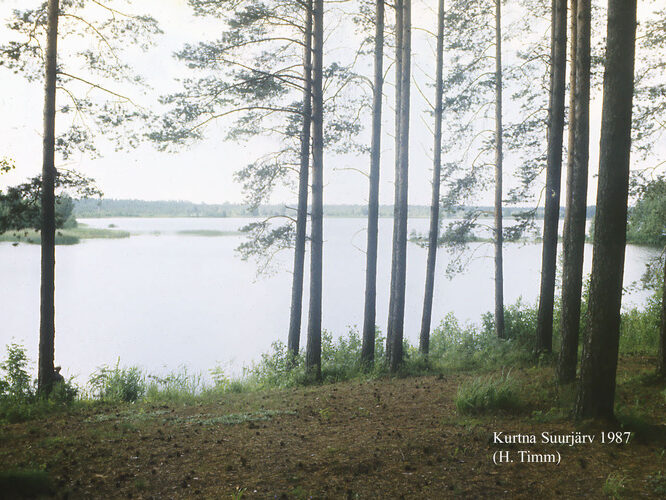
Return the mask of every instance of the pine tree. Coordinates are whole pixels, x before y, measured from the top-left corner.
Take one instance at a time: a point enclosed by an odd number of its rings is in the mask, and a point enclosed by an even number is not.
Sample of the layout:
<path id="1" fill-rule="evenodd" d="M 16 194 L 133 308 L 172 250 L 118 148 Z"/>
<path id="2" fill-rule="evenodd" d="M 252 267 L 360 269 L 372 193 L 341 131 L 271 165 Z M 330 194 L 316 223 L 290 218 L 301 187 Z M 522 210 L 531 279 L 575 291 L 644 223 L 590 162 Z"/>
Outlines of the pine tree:
<path id="1" fill-rule="evenodd" d="M 600 149 L 599 175 L 594 238 L 594 246 L 588 312 L 588 325 L 581 363 L 581 376 L 575 412 L 577 418 L 613 419 L 614 403 L 620 327 L 620 314 L 627 220 L 627 208 L 631 139 L 632 103 L 634 88 L 634 65 L 637 0 L 609 0 Z"/>
<path id="2" fill-rule="evenodd" d="M 411 0 L 403 0 L 395 6 L 402 12 L 395 29 L 400 34 L 396 48 L 400 55 L 396 63 L 398 80 L 396 111 L 397 115 L 395 197 L 390 296 L 387 335 L 387 358 L 391 372 L 397 371 L 402 362 L 403 352 L 404 318 L 407 255 L 408 179 L 409 139 L 409 128 L 411 69 Z"/>
<path id="3" fill-rule="evenodd" d="M 384 20 L 384 0 L 376 0 L 375 17 L 374 62 L 374 69 L 372 115 L 372 133 L 370 157 L 368 216 L 365 299 L 361 359 L 366 365 L 370 365 L 374 360 L 376 321 L 377 248 L 378 244 L 379 181 L 380 177 L 381 137 L 382 102 L 383 94 Z"/>
<path id="4" fill-rule="evenodd" d="M 434 132 L 433 161 L 432 193 L 430 213 L 430 223 L 428 239 L 428 251 L 426 267 L 426 277 L 423 309 L 419 349 L 422 354 L 427 356 L 429 352 L 430 333 L 435 273 L 436 255 L 439 237 L 439 219 L 441 170 L 442 130 L 443 63 L 444 21 L 444 0 L 439 0 L 438 4 L 436 60 L 436 68 L 434 112 L 435 125 Z"/>
<path id="5" fill-rule="evenodd" d="M 561 338 L 561 347 L 558 365 L 558 382 L 565 384 L 575 380 L 579 338 L 585 233 L 588 174 L 589 142 L 590 59 L 591 43 L 591 5 L 589 0 L 573 0 L 572 5 L 572 48 L 573 60 L 569 132 L 569 148 L 567 170 L 567 192 L 565 218 L 563 237 L 563 269 L 561 318 L 560 322 Z"/>
<path id="6" fill-rule="evenodd" d="M 547 160 L 544 223 L 542 254 L 542 265 L 536 340 L 536 353 L 550 352 L 552 348 L 552 336 L 557 249 L 560 200 L 561 171 L 565 102 L 567 0 L 553 0 L 552 10 L 551 75 L 550 91 Z"/>
<path id="7" fill-rule="evenodd" d="M 324 146 L 323 123 L 324 115 L 323 104 L 323 80 L 324 8 L 324 0 L 313 0 L 313 64 L 312 85 L 313 113 L 312 111 L 313 149 L 312 204 L 310 294 L 306 356 L 306 371 L 317 380 L 321 379 L 322 278 L 323 250 L 323 160 Z"/>

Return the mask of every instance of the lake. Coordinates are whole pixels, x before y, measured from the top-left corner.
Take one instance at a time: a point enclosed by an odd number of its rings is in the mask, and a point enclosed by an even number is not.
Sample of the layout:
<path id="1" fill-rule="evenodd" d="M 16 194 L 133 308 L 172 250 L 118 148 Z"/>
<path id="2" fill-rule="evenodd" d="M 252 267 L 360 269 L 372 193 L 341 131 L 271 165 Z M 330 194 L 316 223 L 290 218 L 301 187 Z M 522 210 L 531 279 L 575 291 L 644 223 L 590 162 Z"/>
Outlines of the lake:
<path id="1" fill-rule="evenodd" d="M 289 318 L 292 254 L 288 251 L 276 257 L 274 274 L 257 277 L 257 264 L 240 260 L 235 250 L 244 237 L 182 235 L 179 231 L 208 230 L 233 231 L 252 220 L 236 218 L 111 218 L 79 220 L 89 226 L 104 228 L 113 225 L 132 234 L 130 238 L 86 240 L 77 245 L 56 247 L 56 364 L 62 365 L 65 377 L 76 375 L 80 384 L 100 365 L 138 365 L 153 373 L 164 373 L 183 365 L 207 378 L 207 371 L 219 365 L 226 373 L 237 375 L 277 340 L 285 341 Z M 323 327 L 338 336 L 362 323 L 364 303 L 366 220 L 359 218 L 326 218 L 324 229 Z M 0 335 L 1 358 L 5 355 L 4 345 L 12 341 L 24 344 L 33 363 L 37 359 L 39 322 L 39 288 L 40 248 L 35 245 L 0 243 L 0 275 L 3 279 L 0 298 L 4 310 Z M 470 263 L 466 272 L 449 281 L 444 274 L 450 256 L 443 250 L 438 255 L 433 312 L 433 327 L 450 311 L 461 320 L 479 322 L 482 314 L 493 309 L 493 250 L 491 244 L 475 244 L 469 247 Z M 521 296 L 525 302 L 534 303 L 538 294 L 541 252 L 539 244 L 510 243 L 505 245 L 505 304 L 511 304 Z M 409 242 L 405 323 L 405 337 L 417 343 L 424 290 L 426 250 Z M 378 270 L 377 321 L 383 333 L 386 329 L 392 230 L 392 219 L 380 219 Z M 658 252 L 650 248 L 627 246 L 624 286 L 640 278 L 647 261 Z M 626 292 L 623 307 L 642 304 L 647 296 L 643 291 Z M 409 231 L 426 232 L 428 219 L 409 219 Z M 592 247 L 586 246 L 585 271 L 590 271 Z M 307 324 L 307 274 L 303 327 Z"/>

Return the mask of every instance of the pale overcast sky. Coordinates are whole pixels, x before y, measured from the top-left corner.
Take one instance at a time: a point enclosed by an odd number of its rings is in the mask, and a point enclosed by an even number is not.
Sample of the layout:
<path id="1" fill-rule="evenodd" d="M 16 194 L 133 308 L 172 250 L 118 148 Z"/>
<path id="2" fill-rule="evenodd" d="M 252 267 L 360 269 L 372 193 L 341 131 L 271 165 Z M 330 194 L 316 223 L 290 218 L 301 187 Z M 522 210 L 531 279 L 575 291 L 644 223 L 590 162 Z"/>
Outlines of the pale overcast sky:
<path id="1" fill-rule="evenodd" d="M 103 158 L 92 160 L 77 154 L 67 162 L 68 168 L 75 168 L 96 179 L 107 198 L 129 198 L 155 200 L 186 200 L 209 203 L 242 202 L 243 195 L 238 184 L 233 181 L 233 173 L 251 161 L 263 146 L 257 141 L 243 145 L 223 142 L 224 126 L 220 124 L 208 127 L 205 140 L 175 154 L 159 153 L 148 143 L 130 152 L 115 152 L 104 147 Z M 194 18 L 185 0 L 144 0 L 134 3 L 134 11 L 148 13 L 157 18 L 165 34 L 157 38 L 157 45 L 145 55 L 130 54 L 131 59 L 154 88 L 144 101 L 147 106 L 159 95 L 178 88 L 174 79 L 187 74 L 181 63 L 174 60 L 171 54 L 185 43 L 214 38 L 219 35 L 219 21 Z M 3 116 L 0 138 L 0 156 L 7 156 L 16 160 L 17 170 L 0 178 L 0 188 L 23 181 L 26 177 L 37 174 L 41 168 L 41 131 L 43 92 L 41 82 L 30 83 L 0 67 L 0 80 L 3 91 L 0 95 L 0 112 Z M 430 182 L 432 137 L 424 100 L 415 89 L 412 93 L 412 115 L 409 192 L 410 204 L 428 204 L 430 199 Z M 335 157 L 328 154 L 325 158 L 326 172 L 325 203 L 367 203 L 367 178 L 351 168 L 367 171 L 369 159 L 365 157 Z M 390 135 L 393 121 L 392 103 L 386 98 L 384 110 L 385 133 L 383 137 L 383 164 L 380 202 L 390 204 L 393 199 L 393 140 Z M 415 29 L 414 34 L 414 67 L 418 69 L 415 78 L 434 71 L 433 42 L 423 30 Z M 418 0 L 413 3 L 414 26 L 435 31 L 435 3 Z M 9 31 L 5 26 L 13 8 L 24 7 L 40 4 L 32 0 L 0 0 L 0 43 L 7 41 Z M 593 104 L 590 169 L 593 173 L 597 170 L 599 101 Z M 295 194 L 286 189 L 277 189 L 273 202 L 293 202 Z M 342 29 L 339 14 L 329 13 L 326 24 L 330 28 Z M 596 179 L 591 179 L 589 199 L 593 204 L 596 191 Z M 479 196 L 478 203 L 492 204 L 490 193 Z M 507 184 L 512 185 L 511 174 L 506 172 Z M 423 85 L 424 92 L 432 92 L 432 88 Z M 511 108 L 506 92 L 505 107 Z M 369 109 L 366 122 L 369 128 Z"/>

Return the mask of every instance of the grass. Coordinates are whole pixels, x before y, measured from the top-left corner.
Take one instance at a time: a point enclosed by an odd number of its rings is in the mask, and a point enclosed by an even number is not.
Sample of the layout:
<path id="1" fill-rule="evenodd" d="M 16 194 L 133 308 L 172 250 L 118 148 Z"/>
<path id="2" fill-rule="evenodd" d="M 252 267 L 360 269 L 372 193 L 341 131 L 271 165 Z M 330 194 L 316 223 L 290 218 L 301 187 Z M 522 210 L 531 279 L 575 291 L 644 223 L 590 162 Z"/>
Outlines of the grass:
<path id="1" fill-rule="evenodd" d="M 623 492 L 625 488 L 625 476 L 618 473 L 613 472 L 608 475 L 606 479 L 602 488 L 602 493 L 606 496 L 613 499 L 621 499 Z"/>
<path id="2" fill-rule="evenodd" d="M 655 494 L 659 495 L 666 496 L 666 476 L 663 475 L 661 471 L 649 476 L 647 480 L 650 487 Z"/>
<path id="3" fill-rule="evenodd" d="M 494 413 L 500 411 L 507 411 L 509 412 L 519 410 L 523 405 L 518 395 L 518 385 L 507 375 L 496 377 L 480 377 L 464 383 L 459 386 L 455 401 L 456 408 L 459 414 L 466 415 L 471 415 L 489 413 Z"/>
<path id="4" fill-rule="evenodd" d="M 193 415 L 178 421 L 182 422 L 193 423 L 204 425 L 214 425 L 218 424 L 227 425 L 236 425 L 249 422 L 266 421 L 271 420 L 274 416 L 283 415 L 294 415 L 297 413 L 293 411 L 267 410 L 258 410 L 260 411 L 242 413 L 230 414 L 219 416 L 211 415 L 207 414 Z"/>
<path id="5" fill-rule="evenodd" d="M 77 227 L 56 230 L 56 245 L 71 245 L 80 243 L 80 239 L 106 239 L 129 238 L 130 232 L 111 229 L 94 228 L 81 224 Z M 23 230 L 11 231 L 0 234 L 0 242 L 5 242 L 35 244 L 41 244 L 41 238 L 40 231 L 32 229 L 25 229 Z"/>

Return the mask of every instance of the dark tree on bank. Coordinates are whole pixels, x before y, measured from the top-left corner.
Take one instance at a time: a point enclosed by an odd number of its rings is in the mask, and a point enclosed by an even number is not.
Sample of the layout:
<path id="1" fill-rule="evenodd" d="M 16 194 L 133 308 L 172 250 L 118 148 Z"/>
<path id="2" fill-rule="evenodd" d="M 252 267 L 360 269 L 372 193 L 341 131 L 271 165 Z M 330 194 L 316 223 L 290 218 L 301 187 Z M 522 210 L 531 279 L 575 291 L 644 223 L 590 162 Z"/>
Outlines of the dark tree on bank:
<path id="1" fill-rule="evenodd" d="M 42 221 L 41 213 L 42 183 L 41 174 L 17 185 L 8 187 L 5 191 L 0 190 L 0 234 L 10 231 L 17 241 L 22 241 L 22 233 L 27 229 L 40 230 Z M 92 199 L 97 197 L 101 198 L 103 194 L 96 185 L 94 180 L 75 171 L 61 168 L 56 171 L 54 182 L 55 207 L 55 221 L 56 229 L 76 226 L 76 221 L 73 216 L 74 204 L 74 199 L 90 199 L 92 203 L 96 203 Z"/>
<path id="2" fill-rule="evenodd" d="M 54 368 L 55 346 L 55 188 L 57 183 L 56 154 L 66 159 L 77 149 L 90 155 L 96 155 L 93 128 L 106 139 L 115 142 L 118 147 L 137 145 L 140 134 L 131 128 L 133 123 L 147 119 L 148 113 L 121 91 L 110 89 L 106 84 L 110 80 L 123 84 L 140 84 L 143 80 L 118 58 L 124 47 L 134 45 L 144 50 L 149 47 L 148 38 L 160 32 L 155 21 L 151 17 L 125 14 L 104 2 L 94 2 L 93 7 L 76 0 L 50 0 L 34 9 L 16 10 L 9 29 L 25 40 L 20 41 L 12 40 L 0 47 L 0 65 L 13 70 L 29 80 L 37 80 L 43 77 L 45 89 L 41 186 L 41 253 L 40 332 L 38 370 L 38 390 L 42 393 L 50 392 L 55 376 Z M 79 42 L 63 55 L 58 50 L 58 37 L 89 38 L 94 50 Z M 56 128 L 56 113 L 73 116 L 70 127 L 59 133 Z M 68 103 L 56 107 L 56 94 L 60 90 Z"/>
<path id="3" fill-rule="evenodd" d="M 306 371 L 318 381 L 321 377 L 321 341 L 322 297 L 323 221 L 323 155 L 324 145 L 323 122 L 323 64 L 324 24 L 324 4 L 323 0 L 313 0 L 313 61 L 312 84 L 312 134 L 313 138 L 312 151 L 313 158 L 312 173 L 311 258 L 310 281 L 310 297 L 306 354 Z"/>
<path id="4" fill-rule="evenodd" d="M 289 329 L 288 336 L 288 349 L 292 356 L 297 356 L 299 352 L 300 340 L 305 256 L 309 179 L 310 157 L 310 148 L 312 92 L 312 0 L 307 0 L 305 4 L 304 15 L 303 80 L 303 96 L 299 175 L 298 190 L 298 201 L 295 238 L 294 245 L 294 259 Z"/>
<path id="5" fill-rule="evenodd" d="M 376 322 L 376 299 L 377 265 L 379 192 L 381 144 L 381 129 L 383 86 L 384 14 L 385 7 L 384 0 L 376 0 L 375 17 L 374 62 L 374 68 L 370 164 L 367 237 L 365 299 L 361 357 L 362 362 L 369 365 L 374 361 Z"/>
<path id="6" fill-rule="evenodd" d="M 569 148 L 567 167 L 567 192 L 563 239 L 563 262 L 561 319 L 560 323 L 561 339 L 561 347 L 558 364 L 558 381 L 563 384 L 575 381 L 579 339 L 586 214 L 588 175 L 589 141 L 590 60 L 591 42 L 591 0 L 572 0 L 572 75 L 569 129 Z"/>
<path id="7" fill-rule="evenodd" d="M 614 403 L 620 327 L 620 313 L 626 237 L 630 150 L 631 146 L 632 102 L 634 88 L 634 65 L 637 0 L 609 0 L 600 148 L 600 155 L 598 188 L 587 331 L 581 363 L 581 376 L 575 412 L 577 418 L 613 419 L 614 413 Z"/>
<path id="8" fill-rule="evenodd" d="M 396 61 L 396 72 L 398 76 L 396 113 L 397 113 L 395 193 L 392 259 L 389 310 L 387 333 L 387 354 L 389 369 L 393 372 L 397 371 L 402 362 L 403 350 L 407 238 L 409 135 L 410 92 L 411 74 L 411 0 L 403 0 L 395 6 L 402 14 L 396 25 L 396 32 L 400 34 L 397 40 L 396 50 L 400 55 L 400 59 Z"/>
<path id="9" fill-rule="evenodd" d="M 434 113 L 435 123 L 434 135 L 433 158 L 432 193 L 430 213 L 430 223 L 428 239 L 428 251 L 426 267 L 426 279 L 419 349 L 422 354 L 427 356 L 429 351 L 430 334 L 436 260 L 436 256 L 439 237 L 439 220 L 440 198 L 441 169 L 442 133 L 443 68 L 444 15 L 444 0 L 439 0 L 438 5 L 436 57 L 436 69 Z"/>
<path id="10" fill-rule="evenodd" d="M 552 338 L 554 298 L 557 257 L 558 225 L 559 219 L 562 152 L 565 105 L 566 53 L 567 0 L 553 0 L 552 5 L 551 77 L 549 107 L 548 142 L 544 221 L 541 280 L 536 338 L 536 353 L 550 352 L 552 348 Z"/>

